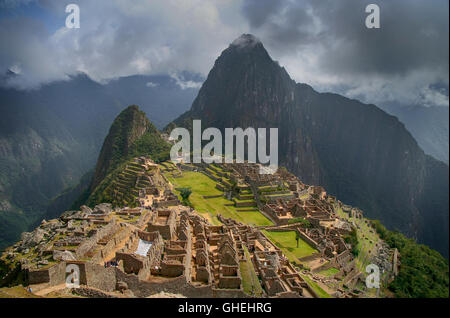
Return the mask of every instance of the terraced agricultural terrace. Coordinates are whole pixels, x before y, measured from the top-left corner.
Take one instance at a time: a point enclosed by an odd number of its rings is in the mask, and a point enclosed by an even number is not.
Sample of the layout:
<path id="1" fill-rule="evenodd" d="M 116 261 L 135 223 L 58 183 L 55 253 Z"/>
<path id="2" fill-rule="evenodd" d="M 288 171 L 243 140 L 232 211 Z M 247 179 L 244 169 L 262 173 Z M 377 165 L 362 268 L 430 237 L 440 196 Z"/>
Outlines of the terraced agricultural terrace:
<path id="1" fill-rule="evenodd" d="M 57 220 L 44 221 L 34 232 L 24 234 L 23 239 L 5 252 L 0 260 L 10 268 L 10 273 L 3 279 L 18 279 L 19 272 L 24 283 L 32 287 L 33 295 L 57 297 L 61 295 L 79 297 L 148 297 L 163 292 L 181 294 L 188 297 L 370 297 L 377 296 L 364 286 L 365 264 L 376 262 L 385 270 L 384 283 L 393 278 L 399 263 L 398 254 L 381 242 L 360 211 L 345 205 L 319 187 L 306 185 L 284 169 L 272 175 L 259 175 L 259 165 L 243 163 L 223 164 L 191 164 L 167 162 L 156 164 L 146 157 L 138 157 L 126 163 L 123 167 L 97 195 L 110 201 L 93 207 L 82 206 L 79 211 L 68 211 Z M 80 288 L 66 287 L 66 267 L 71 264 L 80 267 Z M 191 189 L 188 198 L 181 196 L 185 188 Z M 356 241 L 347 239 L 356 231 Z"/>

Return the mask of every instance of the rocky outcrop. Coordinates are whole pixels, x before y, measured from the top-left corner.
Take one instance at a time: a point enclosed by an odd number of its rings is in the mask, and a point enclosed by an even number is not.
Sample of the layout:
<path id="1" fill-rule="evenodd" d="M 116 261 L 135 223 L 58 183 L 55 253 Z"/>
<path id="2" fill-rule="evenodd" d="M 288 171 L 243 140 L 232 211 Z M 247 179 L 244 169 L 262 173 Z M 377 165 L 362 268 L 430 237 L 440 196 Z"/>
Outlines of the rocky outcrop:
<path id="1" fill-rule="evenodd" d="M 41 228 L 37 228 L 32 232 L 25 232 L 21 234 L 22 246 L 24 248 L 30 248 L 35 246 L 40 243 L 43 239 L 46 232 L 42 229 Z"/>
<path id="2" fill-rule="evenodd" d="M 100 204 L 95 206 L 95 207 L 92 213 L 95 214 L 107 214 L 111 213 L 112 209 L 112 205 L 108 203 L 102 203 Z M 83 212 L 88 212 L 88 210 L 83 211 L 83 209 L 80 210 Z"/>
<path id="3" fill-rule="evenodd" d="M 71 261 L 76 260 L 76 258 L 72 252 L 68 251 L 64 251 L 54 250 L 53 253 L 53 259 L 56 261 Z"/>

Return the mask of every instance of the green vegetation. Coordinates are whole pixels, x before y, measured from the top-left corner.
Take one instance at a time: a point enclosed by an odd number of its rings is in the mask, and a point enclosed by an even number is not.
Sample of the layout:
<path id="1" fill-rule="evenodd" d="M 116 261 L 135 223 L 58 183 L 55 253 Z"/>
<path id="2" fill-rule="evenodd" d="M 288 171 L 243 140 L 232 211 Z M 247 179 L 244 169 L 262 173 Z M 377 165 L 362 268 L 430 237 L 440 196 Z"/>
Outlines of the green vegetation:
<path id="1" fill-rule="evenodd" d="M 3 253 L 0 259 L 0 287 L 8 287 L 15 286 L 21 284 L 25 284 L 26 280 L 26 275 L 24 271 L 20 270 L 20 265 L 17 260 L 6 260 Z M 7 273 L 11 273 L 6 280 L 1 280 Z"/>
<path id="2" fill-rule="evenodd" d="M 320 298 L 331 298 L 331 296 L 325 291 L 314 281 L 309 277 L 306 275 L 302 275 L 300 274 L 302 277 L 308 284 L 316 293 Z"/>
<path id="3" fill-rule="evenodd" d="M 91 206 L 103 202 L 108 202 L 120 205 L 134 206 L 134 197 L 137 197 L 136 189 L 126 189 L 132 187 L 126 183 L 139 171 L 139 167 L 133 166 L 132 159 L 138 157 L 143 156 L 147 156 L 157 163 L 169 159 L 171 145 L 162 138 L 160 133 L 152 123 L 146 118 L 145 113 L 141 112 L 138 107 L 133 105 L 121 112 L 114 121 L 106 138 L 98 160 L 96 169 L 92 183 L 92 188 L 83 194 L 76 202 L 80 204 L 85 202 Z M 118 191 L 125 196 L 115 203 L 115 191 L 106 191 L 117 185 L 126 191 Z M 82 202 L 85 197 L 89 197 L 86 201 Z M 141 131 L 145 128 L 144 132 Z"/>
<path id="4" fill-rule="evenodd" d="M 216 182 L 200 172 L 192 172 L 184 171 L 181 177 L 174 177 L 167 173 L 166 175 L 169 181 L 173 184 L 176 189 L 190 187 L 192 191 L 189 200 L 195 209 L 210 220 L 214 224 L 220 224 L 216 216 L 220 214 L 225 217 L 234 219 L 243 223 L 257 226 L 266 225 L 273 225 L 273 223 L 258 211 L 250 211 L 240 212 L 233 206 L 226 206 L 234 203 L 221 196 L 223 192 L 215 188 Z M 221 197 L 205 199 L 203 196 L 214 196 L 218 195 Z M 181 200 L 183 198 L 179 195 Z"/>
<path id="5" fill-rule="evenodd" d="M 143 155 L 148 156 L 155 162 L 158 163 L 170 159 L 170 146 L 165 140 L 161 138 L 160 133 L 156 131 L 152 131 L 145 134 L 134 143 L 129 152 L 127 158 L 133 158 L 138 157 Z"/>
<path id="6" fill-rule="evenodd" d="M 344 236 L 344 240 L 347 244 L 351 244 L 352 248 L 352 253 L 355 257 L 358 256 L 359 252 L 358 243 L 358 239 L 357 232 L 355 228 L 353 228 L 351 232 L 348 234 Z"/>
<path id="7" fill-rule="evenodd" d="M 115 200 L 108 190 L 113 186 L 114 180 L 117 180 L 120 174 L 126 167 L 127 163 L 125 162 L 118 166 L 112 173 L 108 174 L 89 196 L 86 202 L 86 204 L 92 207 L 102 202 L 111 203 Z"/>
<path id="8" fill-rule="evenodd" d="M 263 291 L 253 265 L 251 261 L 250 255 L 246 247 L 244 245 L 245 259 L 247 259 L 243 262 L 240 262 L 240 270 L 242 278 L 242 283 L 245 294 L 246 293 L 253 296 L 260 297 L 263 295 Z"/>
<path id="9" fill-rule="evenodd" d="M 1 254 L 1 249 L 5 248 L 11 244 L 11 243 L 20 239 L 20 233 L 28 230 L 28 224 L 31 223 L 29 218 L 24 212 L 13 209 L 10 211 L 0 211 L 0 252 Z"/>
<path id="10" fill-rule="evenodd" d="M 442 255 L 426 246 L 421 244 L 417 244 L 414 240 L 406 238 L 403 234 L 387 230 L 379 221 L 372 221 L 373 225 L 380 236 L 391 248 L 397 248 L 401 256 L 401 263 L 399 273 L 393 282 L 389 285 L 389 289 L 398 297 L 404 298 L 408 297 L 417 298 L 449 298 L 449 262 Z"/>
<path id="11" fill-rule="evenodd" d="M 91 207 L 99 203 L 106 202 L 111 203 L 117 206 L 122 206 L 126 205 L 132 207 L 136 205 L 135 197 L 137 197 L 139 189 L 145 187 L 145 182 L 142 180 L 140 184 L 136 184 L 138 174 L 143 172 L 143 168 L 134 162 L 134 158 L 141 156 L 148 156 L 153 160 L 158 162 L 158 160 L 167 159 L 170 149 L 168 144 L 158 134 L 152 133 L 145 133 L 131 148 L 129 154 L 126 158 L 122 160 L 114 170 L 106 176 L 88 197 L 85 203 Z M 81 197 L 76 203 L 83 202 Z M 82 196 L 87 197 L 86 193 Z"/>
<path id="12" fill-rule="evenodd" d="M 304 226 L 304 227 L 309 228 L 311 227 L 311 223 L 307 220 L 303 218 L 299 217 L 297 218 L 289 219 L 288 224 L 294 224 L 299 223 Z"/>
<path id="13" fill-rule="evenodd" d="M 143 155 L 147 155 L 156 161 L 161 160 L 162 157 L 169 155 L 170 147 L 168 143 L 163 140 L 155 126 L 148 120 L 144 112 L 140 111 L 137 105 L 132 105 L 125 109 L 117 116 L 112 125 L 109 133 L 105 141 L 105 144 L 99 159 L 105 163 L 107 168 L 106 173 L 110 173 L 122 163 L 132 158 Z M 145 133 L 139 137 L 138 131 L 145 127 Z M 104 151 L 110 155 L 108 157 L 102 158 Z"/>
<path id="14" fill-rule="evenodd" d="M 141 129 L 144 127 L 147 129 L 155 128 L 150 126 L 150 123 L 143 112 L 139 110 L 138 106 L 132 105 L 123 110 L 115 119 L 105 140 L 98 162 L 102 165 L 101 170 L 105 176 L 117 168 L 117 166 L 127 158 L 129 149 L 137 135 L 135 131 L 137 128 Z M 97 166 L 96 173 L 100 170 Z M 139 128 L 138 125 L 143 126 Z M 98 180 L 99 183 L 102 180 Z"/>
<path id="15" fill-rule="evenodd" d="M 339 270 L 333 267 L 331 267 L 325 270 L 321 270 L 323 271 L 318 272 L 318 274 L 328 277 L 332 276 L 338 273 L 339 271 Z"/>
<path id="16" fill-rule="evenodd" d="M 261 192 L 272 192 L 279 191 L 277 186 L 260 186 L 262 187 L 258 187 L 258 191 Z"/>
<path id="17" fill-rule="evenodd" d="M 338 216 L 343 219 L 347 220 L 350 222 L 354 222 L 358 227 L 356 231 L 358 244 L 354 247 L 357 251 L 356 263 L 358 268 L 362 271 L 365 271 L 366 266 L 370 264 L 373 253 L 377 249 L 376 245 L 381 244 L 381 240 L 379 236 L 376 232 L 370 225 L 370 223 L 367 219 L 351 218 L 349 214 L 343 211 L 342 208 L 335 209 Z"/>
<path id="18" fill-rule="evenodd" d="M 290 261 L 300 265 L 298 258 L 304 257 L 319 252 L 312 247 L 302 239 L 299 236 L 298 241 L 298 248 L 297 246 L 296 231 L 274 232 L 263 230 L 263 233 L 280 248 Z"/>
<path id="19" fill-rule="evenodd" d="M 182 198 L 182 203 L 187 206 L 192 206 L 192 204 L 189 200 L 189 198 L 192 193 L 192 191 L 190 187 L 186 188 L 183 188 L 179 190 L 181 198 Z"/>

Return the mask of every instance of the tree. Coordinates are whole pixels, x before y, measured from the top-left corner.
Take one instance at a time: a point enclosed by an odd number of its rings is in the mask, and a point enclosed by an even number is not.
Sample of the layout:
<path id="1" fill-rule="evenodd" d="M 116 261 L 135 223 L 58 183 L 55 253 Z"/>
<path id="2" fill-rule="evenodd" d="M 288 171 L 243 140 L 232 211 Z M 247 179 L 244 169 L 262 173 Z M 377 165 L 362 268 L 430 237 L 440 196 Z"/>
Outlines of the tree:
<path id="1" fill-rule="evenodd" d="M 180 194 L 182 198 L 182 202 L 184 205 L 191 206 L 191 202 L 190 204 L 189 198 L 192 193 L 192 192 L 191 188 L 183 188 L 181 189 L 180 190 Z"/>
<path id="2" fill-rule="evenodd" d="M 295 231 L 296 235 L 297 249 L 299 246 L 300 235 L 298 231 L 297 230 Z"/>

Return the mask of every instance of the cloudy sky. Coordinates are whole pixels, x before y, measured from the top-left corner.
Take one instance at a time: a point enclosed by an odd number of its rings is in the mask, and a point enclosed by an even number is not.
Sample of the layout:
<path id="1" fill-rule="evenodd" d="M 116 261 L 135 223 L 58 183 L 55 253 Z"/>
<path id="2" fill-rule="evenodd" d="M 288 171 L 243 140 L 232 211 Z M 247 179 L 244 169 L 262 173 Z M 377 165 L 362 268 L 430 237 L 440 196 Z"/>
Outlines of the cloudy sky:
<path id="1" fill-rule="evenodd" d="M 99 82 L 115 77 L 136 74 L 176 74 L 182 70 L 206 75 L 223 49 L 242 33 L 252 33 L 262 41 L 272 58 L 279 61 L 296 81 L 310 84 L 319 91 L 332 91 L 373 103 L 398 102 L 405 105 L 414 104 L 448 106 L 449 60 L 449 0 L 200 0 L 199 0 L 67 0 L 0 0 L 0 71 L 11 69 L 23 75 L 12 84 L 27 89 L 82 71 Z M 81 11 L 81 29 L 67 29 L 65 8 L 68 3 L 77 3 Z M 371 2 L 380 6 L 381 29 L 367 29 L 365 8 Z"/>

